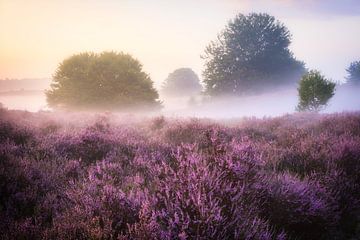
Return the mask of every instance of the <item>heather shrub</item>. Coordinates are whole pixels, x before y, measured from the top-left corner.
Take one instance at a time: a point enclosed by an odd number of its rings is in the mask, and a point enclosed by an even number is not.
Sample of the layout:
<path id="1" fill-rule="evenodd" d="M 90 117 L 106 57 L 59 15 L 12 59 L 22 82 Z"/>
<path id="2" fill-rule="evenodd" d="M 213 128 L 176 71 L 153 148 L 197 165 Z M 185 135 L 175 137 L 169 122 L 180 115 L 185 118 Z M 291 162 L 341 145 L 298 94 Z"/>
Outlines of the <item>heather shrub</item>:
<path id="1" fill-rule="evenodd" d="M 242 129 L 240 133 L 241 135 L 251 139 L 254 141 L 270 141 L 274 140 L 276 136 L 275 136 L 271 130 L 267 129 L 262 129 L 254 127 L 247 127 L 243 129 Z"/>
<path id="2" fill-rule="evenodd" d="M 207 134 L 209 132 L 214 128 L 218 128 L 213 124 L 205 124 L 196 119 L 192 119 L 189 121 L 181 121 L 175 122 L 167 127 L 164 131 L 163 135 L 164 141 L 168 142 L 174 145 L 179 145 L 185 143 L 191 144 L 197 142 L 201 142 L 203 139 L 206 140 Z"/>
<path id="3" fill-rule="evenodd" d="M 129 230 L 128 234 L 123 235 L 118 239 L 133 239 L 140 240 L 145 239 L 149 240 L 156 239 L 168 239 L 169 235 L 165 232 L 160 229 L 160 225 L 158 224 L 154 215 L 152 212 L 152 207 L 149 201 L 144 201 L 140 209 L 139 214 L 139 221 L 131 225 L 129 225 Z"/>
<path id="4" fill-rule="evenodd" d="M 282 146 L 280 152 L 273 156 L 277 158 L 277 160 L 275 168 L 279 171 L 283 172 L 285 171 L 289 171 L 302 177 L 308 176 L 314 172 L 324 172 L 327 170 L 329 153 L 331 153 L 333 145 L 329 141 L 329 136 L 324 136 L 322 135 L 317 137 L 313 136 L 308 136 L 300 138 L 296 146 L 295 143 L 290 145 L 287 143 L 288 146 Z"/>
<path id="5" fill-rule="evenodd" d="M 51 226 L 52 222 L 53 213 L 58 208 L 57 201 L 57 193 L 60 193 L 63 188 L 62 175 L 52 164 L 35 162 L 21 157 L 22 153 L 18 151 L 19 147 L 9 143 L 1 145 L 0 178 L 0 233 L 0 237 L 11 239 L 31 239 L 39 237 L 44 228 Z"/>
<path id="6" fill-rule="evenodd" d="M 163 116 L 158 116 L 160 117 L 155 117 L 152 121 L 150 125 L 150 129 L 153 130 L 159 130 L 163 128 L 165 126 L 166 122 L 165 117 Z"/>
<path id="7" fill-rule="evenodd" d="M 153 201 L 154 207 L 154 218 L 159 225 L 161 235 L 169 239 L 184 239 L 188 238 L 207 239 L 271 239 L 272 235 L 271 229 L 265 221 L 253 215 L 252 207 L 256 200 L 251 197 L 250 189 L 260 165 L 256 161 L 256 155 L 249 146 L 244 146 L 234 146 L 229 156 L 210 161 L 206 156 L 200 156 L 192 153 L 196 146 L 192 145 L 184 146 L 178 151 L 176 168 L 172 168 L 167 165 L 163 166 L 159 188 Z"/>
<path id="8" fill-rule="evenodd" d="M 88 169 L 88 176 L 79 182 L 72 182 L 65 194 L 67 199 L 66 204 L 67 208 L 54 219 L 55 230 L 53 234 L 58 238 L 83 239 L 117 239 L 117 237 L 128 232 L 128 225 L 138 221 L 138 215 L 143 196 L 144 195 L 140 189 L 142 181 L 140 176 L 127 175 L 127 172 L 122 168 L 120 163 L 112 163 L 105 160 Z M 73 223 L 75 218 L 76 224 Z"/>
<path id="9" fill-rule="evenodd" d="M 338 210 L 334 200 L 331 195 L 322 187 L 318 183 L 307 180 L 301 180 L 289 174 L 281 174 L 270 177 L 264 177 L 261 184 L 258 188 L 258 194 L 257 198 L 260 199 L 261 216 L 269 221 L 269 222 L 277 231 L 284 231 L 295 238 L 300 239 L 328 239 L 333 232 L 333 228 L 337 224 L 338 216 Z"/>
<path id="10" fill-rule="evenodd" d="M 360 120 L 357 114 L 344 113 L 346 114 L 334 114 L 326 116 L 319 122 L 319 124 L 314 126 L 315 129 L 320 129 L 317 131 L 333 132 L 331 133 L 335 136 L 339 136 L 343 134 L 347 134 L 353 136 L 359 136 L 360 134 Z"/>
<path id="11" fill-rule="evenodd" d="M 12 122 L 0 119 L 0 143 L 3 143 L 7 141 L 12 141 L 16 144 L 25 144 L 31 139 L 32 135 L 31 131 L 30 130 L 16 124 Z"/>
<path id="12" fill-rule="evenodd" d="M 0 116 L 0 239 L 250 239 L 359 239 L 360 201 L 360 115 L 356 113 L 334 114 L 298 114 L 275 118 L 235 120 L 230 124 L 199 119 L 187 120 L 160 118 L 135 120 L 107 114 L 103 115 L 81 114 L 61 115 L 2 110 Z"/>
<path id="13" fill-rule="evenodd" d="M 64 165 L 64 174 L 65 178 L 71 181 L 78 180 L 82 177 L 84 173 L 82 168 L 81 163 L 79 160 L 68 160 Z"/>
<path id="14" fill-rule="evenodd" d="M 109 152 L 111 151 L 113 146 L 116 142 L 112 135 L 105 133 L 101 131 L 97 131 L 91 128 L 87 128 L 87 129 L 80 131 L 73 132 L 73 134 L 68 133 L 52 136 L 54 139 L 54 146 L 56 154 L 63 156 L 65 156 L 69 159 L 81 159 L 82 164 L 91 164 L 106 157 Z"/>
<path id="15" fill-rule="evenodd" d="M 329 174 L 324 177 L 324 185 L 332 191 L 337 200 L 338 205 L 341 212 L 340 224 L 339 225 L 344 235 L 343 237 L 349 237 L 357 231 L 359 231 L 360 193 L 360 178 L 359 174 L 360 168 L 360 139 L 358 138 L 352 139 L 348 137 L 343 137 L 338 139 L 337 145 L 334 147 L 334 151 L 331 156 L 331 160 L 334 167 L 329 170 Z"/>
<path id="16" fill-rule="evenodd" d="M 61 129 L 61 125 L 57 122 L 52 120 L 45 122 L 41 124 L 40 129 L 41 136 L 42 135 L 44 136 L 55 133 Z"/>

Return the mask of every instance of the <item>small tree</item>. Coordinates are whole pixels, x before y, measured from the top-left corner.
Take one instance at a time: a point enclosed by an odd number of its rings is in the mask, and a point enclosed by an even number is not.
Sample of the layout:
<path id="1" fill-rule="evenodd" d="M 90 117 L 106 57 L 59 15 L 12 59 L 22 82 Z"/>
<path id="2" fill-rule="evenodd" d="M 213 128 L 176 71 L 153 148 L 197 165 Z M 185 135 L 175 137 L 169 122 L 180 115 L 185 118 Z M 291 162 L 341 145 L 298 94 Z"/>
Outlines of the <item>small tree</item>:
<path id="1" fill-rule="evenodd" d="M 298 87 L 299 101 L 297 108 L 298 111 L 312 111 L 317 112 L 324 108 L 329 100 L 334 94 L 335 88 L 335 83 L 331 82 L 321 75 L 319 71 L 313 70 L 304 75 L 301 80 Z"/>
<path id="2" fill-rule="evenodd" d="M 236 18 L 229 22 L 225 29 L 219 34 L 217 40 L 210 43 L 206 48 L 205 53 L 202 57 L 205 61 L 205 69 L 203 73 L 206 93 L 212 96 L 226 94 L 242 95 L 248 93 L 267 90 L 272 87 L 278 87 L 287 84 L 294 84 L 305 71 L 304 64 L 295 59 L 289 48 L 291 41 L 291 36 L 289 30 L 272 16 L 265 14 L 252 13 L 248 15 L 238 14 Z"/>
<path id="3" fill-rule="evenodd" d="M 117 110 L 126 108 L 151 107 L 159 107 L 158 94 L 154 88 L 153 83 L 148 75 L 142 71 L 142 65 L 129 54 L 110 52 L 105 52 L 98 54 L 87 52 L 86 53 L 76 54 L 62 62 L 57 69 L 53 77 L 53 82 L 50 90 L 46 91 L 47 101 L 50 107 L 72 109 L 90 109 Z"/>
<path id="4" fill-rule="evenodd" d="M 169 74 L 166 80 L 164 81 L 161 92 L 165 95 L 170 96 L 174 96 L 178 97 L 183 96 L 191 96 L 199 94 L 201 92 L 202 88 L 200 81 L 197 75 L 192 69 L 188 68 L 180 68 Z"/>
<path id="5" fill-rule="evenodd" d="M 346 70 L 348 74 L 347 79 L 350 84 L 360 84 L 360 61 L 355 61 L 350 64 L 350 66 Z"/>

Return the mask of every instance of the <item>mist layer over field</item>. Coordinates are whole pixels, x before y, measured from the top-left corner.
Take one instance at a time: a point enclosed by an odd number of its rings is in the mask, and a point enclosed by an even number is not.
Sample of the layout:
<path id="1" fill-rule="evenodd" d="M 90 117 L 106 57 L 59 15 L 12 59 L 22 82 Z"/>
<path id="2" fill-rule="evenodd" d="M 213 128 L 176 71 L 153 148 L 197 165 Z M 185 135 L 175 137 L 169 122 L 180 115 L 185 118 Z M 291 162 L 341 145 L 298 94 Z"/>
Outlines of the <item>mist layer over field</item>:
<path id="1" fill-rule="evenodd" d="M 259 117 L 270 116 L 280 116 L 289 113 L 293 113 L 298 102 L 298 97 L 296 87 L 274 90 L 266 93 L 241 97 L 223 97 L 212 99 L 202 95 L 191 97 L 171 97 L 159 96 L 163 103 L 163 108 L 157 112 L 136 113 L 147 116 L 161 115 L 173 117 L 185 117 L 226 118 L 250 117 L 253 116 Z M 0 93 L 0 102 L 9 109 L 28 110 L 26 111 L 36 112 L 40 110 L 52 111 L 47 105 L 45 95 L 43 91 L 26 91 Z M 360 99 L 358 95 L 360 88 L 355 86 L 348 86 L 346 84 L 337 86 L 335 94 L 323 112 L 328 113 L 347 111 L 356 111 L 360 110 Z M 130 112 L 122 112 L 122 114 L 127 114 Z M 100 113 L 105 111 L 99 111 Z"/>

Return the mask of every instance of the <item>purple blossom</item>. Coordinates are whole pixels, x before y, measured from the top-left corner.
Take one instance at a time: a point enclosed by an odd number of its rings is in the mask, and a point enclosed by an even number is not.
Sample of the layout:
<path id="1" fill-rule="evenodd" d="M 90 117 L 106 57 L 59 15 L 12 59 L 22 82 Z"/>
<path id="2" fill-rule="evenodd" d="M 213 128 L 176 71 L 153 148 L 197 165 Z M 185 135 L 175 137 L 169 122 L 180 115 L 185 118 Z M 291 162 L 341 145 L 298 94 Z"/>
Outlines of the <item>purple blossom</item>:
<path id="1" fill-rule="evenodd" d="M 31 113 L 2 110 L 0 117 L 0 239 L 250 239 L 359 239 L 358 227 L 360 215 L 360 114 L 356 113 L 321 115 L 296 114 L 267 119 L 243 119 L 224 123 L 201 119 L 174 119 L 162 117 L 144 119 L 106 114 L 66 113 L 59 115 L 52 113 Z"/>

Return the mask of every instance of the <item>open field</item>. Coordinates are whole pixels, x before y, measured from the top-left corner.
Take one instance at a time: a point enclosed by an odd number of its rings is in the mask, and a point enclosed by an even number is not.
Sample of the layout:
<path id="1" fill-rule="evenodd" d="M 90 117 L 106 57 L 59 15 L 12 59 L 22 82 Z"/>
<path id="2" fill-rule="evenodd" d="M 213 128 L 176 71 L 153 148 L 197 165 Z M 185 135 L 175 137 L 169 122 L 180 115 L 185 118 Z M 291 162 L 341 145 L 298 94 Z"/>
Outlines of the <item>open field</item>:
<path id="1" fill-rule="evenodd" d="M 237 119 L 220 122 L 205 119 L 141 118 L 108 114 L 61 114 L 43 112 L 33 113 L 0 109 L 0 239 L 355 239 L 359 239 L 360 194 L 360 113 L 327 114 L 298 114 L 266 119 Z"/>

